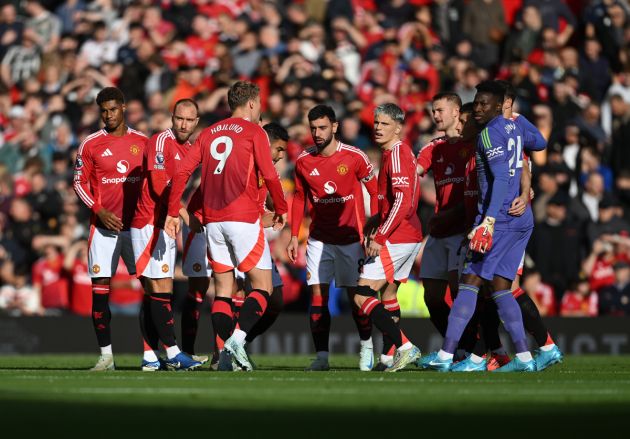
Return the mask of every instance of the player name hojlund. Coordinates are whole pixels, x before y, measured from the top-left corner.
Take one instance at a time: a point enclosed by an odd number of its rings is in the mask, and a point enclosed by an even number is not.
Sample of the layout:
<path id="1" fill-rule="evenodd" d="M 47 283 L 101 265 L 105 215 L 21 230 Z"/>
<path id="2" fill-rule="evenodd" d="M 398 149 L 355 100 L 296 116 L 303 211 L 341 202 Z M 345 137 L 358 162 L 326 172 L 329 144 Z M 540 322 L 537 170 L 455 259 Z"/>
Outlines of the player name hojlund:
<path id="1" fill-rule="evenodd" d="M 237 134 L 242 132 L 243 131 L 243 127 L 241 125 L 232 123 L 233 124 L 226 124 L 218 125 L 214 127 L 210 130 L 212 134 L 216 134 L 220 131 L 233 131 L 237 133 Z"/>

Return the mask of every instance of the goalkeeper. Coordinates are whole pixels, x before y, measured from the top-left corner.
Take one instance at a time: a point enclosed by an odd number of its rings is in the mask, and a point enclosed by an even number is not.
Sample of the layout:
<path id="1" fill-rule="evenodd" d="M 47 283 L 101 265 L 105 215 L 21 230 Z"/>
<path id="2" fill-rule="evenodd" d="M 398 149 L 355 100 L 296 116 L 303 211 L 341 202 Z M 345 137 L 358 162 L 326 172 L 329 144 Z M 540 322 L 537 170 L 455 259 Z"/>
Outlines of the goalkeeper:
<path id="1" fill-rule="evenodd" d="M 478 85 L 473 107 L 473 118 L 482 130 L 478 137 L 475 153 L 479 188 L 478 213 L 474 228 L 469 235 L 470 243 L 459 286 L 459 291 L 448 318 L 448 326 L 442 349 L 424 362 L 426 368 L 445 371 L 450 370 L 453 360 L 453 355 L 464 330 L 475 310 L 480 287 L 485 284 L 491 297 L 496 303 L 499 315 L 516 348 L 517 354 L 512 361 L 496 371 L 536 371 L 536 365 L 528 349 L 521 311 L 511 292 L 510 288 L 533 228 L 533 216 L 528 204 L 524 215 L 515 217 L 508 214 L 513 200 L 518 196 L 523 168 L 523 146 L 533 149 L 544 149 L 544 143 L 512 121 L 503 117 L 502 110 L 505 89 L 493 81 L 485 81 Z"/>

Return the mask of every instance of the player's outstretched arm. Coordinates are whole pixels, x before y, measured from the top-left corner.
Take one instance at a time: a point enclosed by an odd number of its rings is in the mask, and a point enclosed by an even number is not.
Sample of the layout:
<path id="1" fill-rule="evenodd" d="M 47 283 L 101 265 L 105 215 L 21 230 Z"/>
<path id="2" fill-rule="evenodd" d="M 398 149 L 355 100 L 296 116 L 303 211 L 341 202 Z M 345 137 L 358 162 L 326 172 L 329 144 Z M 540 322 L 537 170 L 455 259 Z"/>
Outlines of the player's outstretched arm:
<path id="1" fill-rule="evenodd" d="M 167 215 L 165 222 L 164 229 L 168 236 L 172 238 L 172 239 L 176 239 L 178 233 L 180 229 L 180 220 L 178 216 L 173 216 Z"/>

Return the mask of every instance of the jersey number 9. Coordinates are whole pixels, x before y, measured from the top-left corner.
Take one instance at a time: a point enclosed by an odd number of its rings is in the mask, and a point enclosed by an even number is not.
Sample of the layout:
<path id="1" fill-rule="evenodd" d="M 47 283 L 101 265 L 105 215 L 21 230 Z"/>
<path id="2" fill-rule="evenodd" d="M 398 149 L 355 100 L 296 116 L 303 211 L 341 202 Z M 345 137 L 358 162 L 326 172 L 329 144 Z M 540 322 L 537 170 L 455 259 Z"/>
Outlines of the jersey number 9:
<path id="1" fill-rule="evenodd" d="M 213 140 L 210 146 L 210 153 L 212 157 L 219 162 L 216 167 L 214 171 L 214 175 L 222 174 L 225 167 L 226 162 L 232 151 L 233 147 L 233 141 L 230 137 L 226 136 L 222 136 Z M 222 144 L 225 145 L 223 152 L 218 152 L 218 146 Z"/>

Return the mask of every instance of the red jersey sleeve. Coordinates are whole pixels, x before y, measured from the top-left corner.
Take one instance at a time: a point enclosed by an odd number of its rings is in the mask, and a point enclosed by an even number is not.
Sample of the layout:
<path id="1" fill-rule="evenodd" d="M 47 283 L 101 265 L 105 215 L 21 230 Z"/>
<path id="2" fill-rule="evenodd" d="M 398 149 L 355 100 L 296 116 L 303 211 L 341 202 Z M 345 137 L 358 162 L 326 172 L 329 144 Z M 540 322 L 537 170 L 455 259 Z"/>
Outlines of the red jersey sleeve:
<path id="1" fill-rule="evenodd" d="M 304 184 L 298 170 L 296 165 L 295 191 L 292 203 L 291 228 L 291 236 L 298 236 L 304 213 L 306 200 L 304 188 Z"/>
<path id="2" fill-rule="evenodd" d="M 168 183 L 167 164 L 172 157 L 168 157 L 171 149 L 162 147 L 162 151 L 158 151 L 157 144 L 157 137 L 153 136 L 149 141 L 146 150 L 146 160 L 145 169 L 147 170 L 151 193 L 155 195 L 156 199 L 160 198 Z"/>
<path id="3" fill-rule="evenodd" d="M 200 135 L 190 149 L 188 153 L 180 165 L 172 180 L 171 189 L 168 201 L 168 215 L 174 217 L 178 217 L 180 209 L 182 206 L 181 200 L 186 184 L 192 173 L 199 165 L 201 163 L 202 155 L 201 144 L 203 135 Z"/>
<path id="4" fill-rule="evenodd" d="M 95 198 L 90 186 L 90 181 L 93 172 L 95 172 L 90 148 L 86 141 L 79 148 L 74 167 L 74 176 L 73 187 L 77 195 L 86 206 L 96 213 L 103 207 Z"/>
<path id="5" fill-rule="evenodd" d="M 413 181 L 410 175 L 405 172 L 407 168 L 401 161 L 400 147 L 396 147 L 392 152 L 387 171 L 388 183 L 391 188 L 393 202 L 374 239 L 379 244 L 383 245 L 389 237 L 401 223 L 410 209 L 413 197 L 412 188 Z"/>
<path id="6" fill-rule="evenodd" d="M 375 215 L 378 211 L 378 184 L 374 174 L 374 169 L 367 156 L 363 152 L 359 151 L 359 158 L 357 159 L 356 174 L 357 178 L 363 183 L 370 197 L 370 215 Z"/>
<path id="7" fill-rule="evenodd" d="M 280 215 L 287 213 L 288 208 L 277 171 L 273 165 L 273 161 L 271 155 L 269 140 L 266 133 L 262 128 L 258 129 L 253 141 L 254 158 L 256 166 L 264 180 L 274 204 L 275 212 Z"/>
<path id="8" fill-rule="evenodd" d="M 417 164 L 423 168 L 424 173 L 428 172 L 431 168 L 433 156 L 433 151 L 435 147 L 435 142 L 431 142 L 424 147 L 423 147 L 418 155 L 417 160 Z"/>

